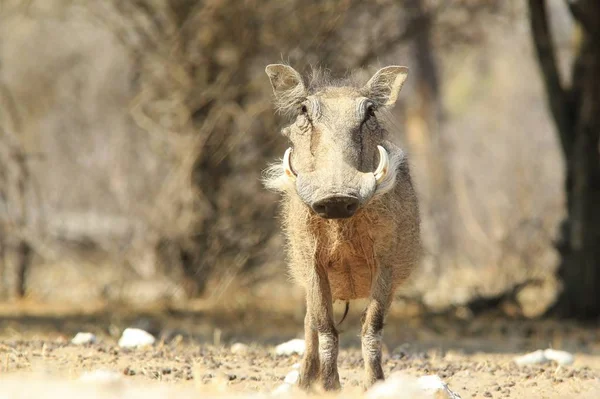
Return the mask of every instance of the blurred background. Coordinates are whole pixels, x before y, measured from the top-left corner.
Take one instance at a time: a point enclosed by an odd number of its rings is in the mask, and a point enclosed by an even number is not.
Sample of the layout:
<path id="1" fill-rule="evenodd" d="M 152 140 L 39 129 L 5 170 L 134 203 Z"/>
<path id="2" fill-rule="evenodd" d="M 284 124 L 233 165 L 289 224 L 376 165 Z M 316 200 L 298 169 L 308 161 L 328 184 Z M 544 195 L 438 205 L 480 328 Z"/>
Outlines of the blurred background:
<path id="1" fill-rule="evenodd" d="M 419 270 L 399 292 L 395 309 L 409 313 L 454 312 L 461 314 L 492 308 L 514 317 L 538 317 L 558 309 L 573 317 L 598 316 L 600 216 L 592 211 L 600 199 L 598 143 L 600 106 L 600 89 L 594 78 L 600 66 L 600 7 L 595 0 L 499 1 L 469 0 L 130 0 L 0 0 L 0 297 L 2 301 L 30 300 L 43 303 L 184 304 L 199 298 L 248 306 L 286 299 L 299 306 L 303 293 L 290 282 L 285 267 L 284 241 L 277 220 L 277 195 L 264 190 L 259 179 L 267 164 L 282 156 L 287 144 L 279 131 L 286 123 L 271 108 L 271 88 L 263 67 L 270 63 L 286 62 L 305 74 L 315 65 L 340 76 L 355 71 L 366 79 L 380 67 L 392 64 L 407 65 L 411 71 L 397 106 L 385 118 L 393 139 L 408 151 L 421 204 L 426 255 Z"/>

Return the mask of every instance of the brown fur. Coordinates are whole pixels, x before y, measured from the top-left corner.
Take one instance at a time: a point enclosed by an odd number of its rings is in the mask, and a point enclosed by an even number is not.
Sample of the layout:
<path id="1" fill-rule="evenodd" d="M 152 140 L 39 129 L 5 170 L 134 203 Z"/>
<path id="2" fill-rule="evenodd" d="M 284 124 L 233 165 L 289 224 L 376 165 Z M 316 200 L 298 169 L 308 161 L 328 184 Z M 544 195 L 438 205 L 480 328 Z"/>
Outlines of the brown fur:
<path id="1" fill-rule="evenodd" d="M 288 245 L 289 267 L 294 279 L 306 289 L 307 311 L 305 322 L 306 350 L 300 377 L 300 386 L 307 389 L 319 382 L 326 390 L 338 389 L 340 385 L 337 368 L 338 334 L 333 321 L 333 300 L 370 299 L 364 314 L 361 333 L 366 375 L 365 387 L 384 377 L 381 365 L 381 340 L 384 321 L 396 289 L 410 274 L 418 262 L 421 250 L 419 234 L 419 209 L 403 151 L 385 139 L 387 133 L 375 117 L 361 116 L 363 96 L 380 108 L 394 103 L 405 77 L 404 68 L 383 68 L 364 88 L 342 87 L 324 87 L 312 93 L 307 90 L 298 74 L 290 67 L 278 65 L 267 67 L 279 106 L 289 110 L 296 106 L 283 101 L 317 107 L 312 111 L 298 114 L 294 123 L 285 130 L 294 147 L 292 165 L 299 179 L 295 184 L 286 179 L 279 165 L 272 166 L 266 184 L 282 193 L 282 217 Z M 353 216 L 343 219 L 324 219 L 311 210 L 312 204 L 332 192 L 359 196 L 360 207 Z M 390 155 L 392 180 L 373 188 L 374 180 L 367 175 L 377 167 L 376 145 L 382 145 Z M 380 190 L 386 183 L 390 186 Z"/>

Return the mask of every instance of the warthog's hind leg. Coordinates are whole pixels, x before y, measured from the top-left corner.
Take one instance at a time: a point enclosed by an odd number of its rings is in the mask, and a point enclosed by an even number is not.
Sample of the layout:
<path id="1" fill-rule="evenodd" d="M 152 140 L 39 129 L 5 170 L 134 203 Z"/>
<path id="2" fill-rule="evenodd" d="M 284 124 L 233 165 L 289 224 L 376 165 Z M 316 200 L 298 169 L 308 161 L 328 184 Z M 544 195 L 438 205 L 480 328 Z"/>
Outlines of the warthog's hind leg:
<path id="1" fill-rule="evenodd" d="M 382 340 L 384 323 L 387 312 L 390 306 L 394 290 L 390 282 L 392 281 L 391 268 L 380 268 L 379 272 L 373 285 L 370 301 L 363 316 L 362 323 L 361 339 L 362 345 L 362 352 L 366 373 L 364 383 L 365 389 L 371 386 L 378 380 L 383 380 L 384 376 L 382 365 Z"/>

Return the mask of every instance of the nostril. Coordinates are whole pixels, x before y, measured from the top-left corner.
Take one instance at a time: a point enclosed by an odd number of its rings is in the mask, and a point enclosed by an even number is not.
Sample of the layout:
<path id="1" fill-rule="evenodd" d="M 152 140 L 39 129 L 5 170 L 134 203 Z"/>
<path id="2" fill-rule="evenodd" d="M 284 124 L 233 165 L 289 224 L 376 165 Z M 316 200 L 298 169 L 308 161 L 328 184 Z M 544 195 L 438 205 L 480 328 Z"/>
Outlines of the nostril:
<path id="1" fill-rule="evenodd" d="M 322 214 L 326 213 L 327 207 L 325 204 L 318 203 L 320 204 L 315 204 L 313 205 L 313 209 L 316 213 L 321 214 Z"/>
<path id="2" fill-rule="evenodd" d="M 358 203 L 353 202 L 346 205 L 346 209 L 349 213 L 353 213 L 357 210 L 358 206 Z"/>

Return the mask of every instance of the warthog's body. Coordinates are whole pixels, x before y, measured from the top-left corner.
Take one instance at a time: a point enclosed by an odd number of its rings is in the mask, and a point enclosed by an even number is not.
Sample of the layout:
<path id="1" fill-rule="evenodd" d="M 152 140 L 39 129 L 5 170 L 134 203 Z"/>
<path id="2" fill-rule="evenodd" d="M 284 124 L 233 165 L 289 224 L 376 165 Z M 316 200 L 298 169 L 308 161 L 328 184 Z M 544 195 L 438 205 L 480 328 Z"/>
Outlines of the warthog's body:
<path id="1" fill-rule="evenodd" d="M 338 336 L 334 323 L 332 301 L 370 298 L 363 320 L 362 331 L 362 345 L 366 371 L 366 387 L 384 377 L 381 367 L 381 343 L 384 320 L 396 289 L 408 276 L 417 263 L 420 253 L 418 204 L 412 185 L 405 155 L 401 149 L 386 140 L 386 132 L 377 121 L 375 111 L 394 104 L 407 73 L 404 67 L 390 67 L 382 69 L 361 89 L 347 85 L 307 87 L 297 72 L 287 65 L 269 65 L 266 70 L 273 86 L 277 107 L 295 117 L 295 122 L 283 131 L 293 146 L 285 154 L 283 162 L 270 168 L 266 180 L 266 186 L 283 194 L 282 219 L 288 242 L 290 269 L 295 279 L 307 291 L 307 314 L 305 319 L 306 351 L 300 377 L 300 385 L 307 389 L 319 379 L 325 389 L 339 389 L 339 378 L 337 370 Z"/>

